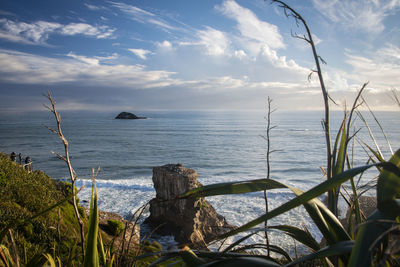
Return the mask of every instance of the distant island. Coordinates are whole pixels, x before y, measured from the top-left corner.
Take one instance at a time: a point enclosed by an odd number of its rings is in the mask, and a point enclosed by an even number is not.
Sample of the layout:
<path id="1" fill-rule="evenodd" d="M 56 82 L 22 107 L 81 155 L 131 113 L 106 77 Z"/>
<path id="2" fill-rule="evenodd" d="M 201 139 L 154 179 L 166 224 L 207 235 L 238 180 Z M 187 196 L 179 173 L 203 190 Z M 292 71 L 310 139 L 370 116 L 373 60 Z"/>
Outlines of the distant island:
<path id="1" fill-rule="evenodd" d="M 128 112 L 122 112 L 116 116 L 115 119 L 132 119 L 130 120 L 135 119 L 147 119 L 147 117 L 140 117 L 135 115 L 135 114 Z"/>

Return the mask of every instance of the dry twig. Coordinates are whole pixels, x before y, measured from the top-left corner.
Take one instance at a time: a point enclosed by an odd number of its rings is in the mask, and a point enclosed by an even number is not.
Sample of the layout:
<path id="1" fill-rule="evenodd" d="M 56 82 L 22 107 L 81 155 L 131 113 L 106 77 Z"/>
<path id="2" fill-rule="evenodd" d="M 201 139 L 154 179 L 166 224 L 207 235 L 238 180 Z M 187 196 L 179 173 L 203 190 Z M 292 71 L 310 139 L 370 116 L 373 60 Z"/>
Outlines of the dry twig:
<path id="1" fill-rule="evenodd" d="M 46 127 L 52 132 L 57 135 L 64 145 L 65 155 L 66 156 L 53 152 L 58 158 L 62 160 L 67 164 L 70 176 L 71 185 L 72 185 L 73 204 L 74 210 L 78 223 L 80 227 L 81 242 L 81 246 L 83 257 L 85 256 L 84 241 L 84 231 L 83 222 L 80 216 L 78 209 L 76 198 L 76 190 L 75 183 L 77 179 L 77 176 L 71 164 L 69 156 L 68 142 L 62 132 L 61 127 L 61 119 L 60 115 L 56 110 L 56 103 L 52 96 L 50 92 L 48 92 L 46 97 L 52 106 L 44 105 L 55 117 L 57 124 L 57 129 L 49 128 L 51 127 Z"/>

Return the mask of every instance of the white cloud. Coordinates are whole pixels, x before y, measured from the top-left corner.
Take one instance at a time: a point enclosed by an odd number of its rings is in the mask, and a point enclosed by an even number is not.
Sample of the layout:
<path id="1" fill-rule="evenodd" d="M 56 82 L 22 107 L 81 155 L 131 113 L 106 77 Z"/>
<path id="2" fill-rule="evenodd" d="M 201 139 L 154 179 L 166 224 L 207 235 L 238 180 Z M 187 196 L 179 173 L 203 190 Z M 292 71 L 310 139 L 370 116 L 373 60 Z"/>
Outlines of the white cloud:
<path id="1" fill-rule="evenodd" d="M 67 55 L 70 58 L 52 58 L 14 51 L 8 50 L 0 50 L 0 62 L 8 62 L 0 65 L 0 81 L 21 84 L 42 84 L 46 85 L 66 83 L 79 83 L 80 85 L 95 86 L 126 87 L 140 89 L 169 86 L 182 83 L 179 80 L 172 78 L 175 73 L 161 70 L 146 70 L 145 66 L 139 65 L 108 65 L 100 63 L 106 58 L 97 57 L 91 58 L 71 53 Z"/>
<path id="2" fill-rule="evenodd" d="M 208 26 L 206 26 L 204 30 L 197 30 L 195 33 L 196 39 L 189 41 L 180 41 L 178 46 L 200 46 L 203 50 L 204 54 L 212 56 L 217 56 L 226 55 L 230 56 L 230 45 L 231 43 L 226 33 L 220 31 Z"/>
<path id="3" fill-rule="evenodd" d="M 359 90 L 364 83 L 369 82 L 367 89 L 370 92 L 383 94 L 392 88 L 400 88 L 400 48 L 392 44 L 386 44 L 385 46 L 373 52 L 369 53 L 370 56 L 362 56 L 356 53 L 358 52 L 347 51 L 345 55 L 346 59 L 345 62 L 351 66 L 353 70 L 344 72 L 343 70 L 329 68 L 328 72 L 324 74 L 325 83 L 330 92 L 340 92 L 345 94 L 349 92 L 354 92 Z"/>
<path id="4" fill-rule="evenodd" d="M 108 9 L 103 6 L 98 6 L 85 3 L 83 4 L 89 9 L 93 11 L 103 10 Z"/>
<path id="5" fill-rule="evenodd" d="M 319 0 L 313 0 L 313 3 L 316 9 L 331 21 L 342 24 L 345 28 L 356 29 L 371 33 L 381 33 L 385 28 L 383 21 L 388 16 L 392 14 L 395 10 L 400 8 L 400 0 L 378 0 L 370 1 L 372 0 L 343 1 L 335 0 L 331 1 Z"/>
<path id="6" fill-rule="evenodd" d="M 206 54 L 216 56 L 222 55 L 226 53 L 229 47 L 229 43 L 230 43 L 225 33 L 210 27 L 206 27 L 206 29 L 204 30 L 199 30 L 196 34 L 199 39 L 199 45 L 205 47 Z"/>
<path id="7" fill-rule="evenodd" d="M 392 88 L 398 88 L 400 85 L 400 62 L 395 59 L 400 57 L 400 51 L 399 47 L 393 45 L 389 45 L 375 52 L 374 55 L 370 57 L 360 56 L 353 54 L 347 54 L 347 58 L 346 63 L 350 64 L 353 68 L 353 72 L 349 76 L 349 78 L 360 83 L 370 81 L 369 87 L 382 90 L 386 90 Z"/>
<path id="8" fill-rule="evenodd" d="M 142 49 L 127 49 L 138 57 L 144 60 L 148 59 L 147 58 L 147 55 L 152 53 L 151 51 Z"/>
<path id="9" fill-rule="evenodd" d="M 220 77 L 214 77 L 202 80 L 194 81 L 192 82 L 191 86 L 198 89 L 208 89 L 219 90 L 232 89 L 243 88 L 246 82 L 245 81 L 241 79 L 237 79 L 230 76 L 224 76 Z"/>
<path id="10" fill-rule="evenodd" d="M 145 10 L 139 8 L 135 6 L 119 2 L 109 2 L 116 8 L 117 8 L 124 13 L 128 15 L 133 20 L 143 24 L 152 24 L 158 26 L 163 29 L 166 30 L 176 30 L 177 28 L 171 25 L 167 22 L 154 14 Z"/>
<path id="11" fill-rule="evenodd" d="M 36 44 L 32 41 L 26 39 L 26 38 L 16 35 L 10 33 L 2 30 L 0 30 L 0 39 L 4 39 L 9 41 L 12 42 L 27 44 L 33 45 Z"/>
<path id="12" fill-rule="evenodd" d="M 246 58 L 247 56 L 247 54 L 242 50 L 237 50 L 234 52 L 234 56 L 240 59 Z"/>
<path id="13" fill-rule="evenodd" d="M 381 58 L 385 58 L 385 61 L 388 62 L 396 63 L 400 62 L 400 47 L 394 45 L 389 43 L 390 44 L 386 44 L 386 46 L 379 50 L 378 51 L 378 56 Z"/>
<path id="14" fill-rule="evenodd" d="M 307 75 L 310 71 L 309 69 L 302 67 L 299 65 L 293 60 L 288 60 L 287 61 L 286 56 L 278 56 L 277 52 L 266 45 L 262 46 L 260 55 L 265 58 L 276 67 L 286 69 L 297 72 L 302 73 L 304 74 L 302 75 Z"/>
<path id="15" fill-rule="evenodd" d="M 221 6 L 217 6 L 216 8 L 229 18 L 234 19 L 237 23 L 237 27 L 240 33 L 240 35 L 248 40 L 259 43 L 261 45 L 267 45 L 272 48 L 276 49 L 285 47 L 277 26 L 261 20 L 250 10 L 239 5 L 233 0 L 225 0 Z"/>
<path id="16" fill-rule="evenodd" d="M 115 30 L 106 26 L 97 26 L 97 27 L 84 23 L 72 23 L 65 25 L 58 23 L 43 21 L 38 21 L 33 23 L 17 22 L 6 19 L 0 19 L 0 27 L 4 28 L 0 32 L 0 37 L 9 41 L 30 44 L 39 44 L 44 45 L 50 34 L 57 34 L 70 36 L 79 34 L 86 36 L 95 37 L 99 39 L 106 38 L 110 38 Z"/>
<path id="17" fill-rule="evenodd" d="M 22 39 L 26 40 L 26 42 L 38 43 L 42 43 L 47 39 L 49 34 L 62 27 L 62 25 L 58 23 L 47 22 L 43 21 L 38 21 L 34 23 L 30 24 L 23 22 L 16 22 L 6 19 L 0 19 L 0 24 L 5 31 L 10 35 L 17 38 L 13 40 L 11 39 L 7 39 L 11 41 Z"/>
<path id="18" fill-rule="evenodd" d="M 115 29 L 112 29 L 107 26 L 103 26 L 95 27 L 91 25 L 84 23 L 71 23 L 62 27 L 60 33 L 63 35 L 74 35 L 81 34 L 87 36 L 92 36 L 97 38 L 98 39 L 102 39 L 111 37 Z"/>
<path id="19" fill-rule="evenodd" d="M 72 58 L 76 59 L 82 62 L 86 63 L 90 65 L 94 65 L 98 66 L 99 64 L 99 59 L 86 57 L 84 56 L 80 56 L 75 54 L 71 52 L 70 52 L 66 55 Z"/>
<path id="20" fill-rule="evenodd" d="M 317 45 L 321 43 L 322 41 L 318 36 L 313 33 L 312 34 L 312 38 L 315 45 Z"/>
<path id="21" fill-rule="evenodd" d="M 164 42 L 156 42 L 156 44 L 160 49 L 169 50 L 173 49 L 171 42 L 170 42 L 166 40 L 162 41 Z"/>

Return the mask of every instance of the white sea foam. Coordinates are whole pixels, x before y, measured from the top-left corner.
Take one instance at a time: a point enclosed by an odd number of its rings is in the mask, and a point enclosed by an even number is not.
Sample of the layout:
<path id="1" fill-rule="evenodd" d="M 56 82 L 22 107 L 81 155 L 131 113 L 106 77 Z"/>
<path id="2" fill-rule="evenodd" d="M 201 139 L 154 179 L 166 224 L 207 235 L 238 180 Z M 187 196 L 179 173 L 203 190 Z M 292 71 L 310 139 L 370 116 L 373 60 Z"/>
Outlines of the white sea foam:
<path id="1" fill-rule="evenodd" d="M 140 179 L 136 178 L 134 179 L 127 179 L 111 180 L 97 179 L 96 184 L 98 192 L 98 204 L 100 209 L 106 211 L 115 212 L 120 214 L 127 218 L 129 218 L 136 210 L 156 196 L 153 188 L 153 184 L 148 181 L 150 179 Z M 78 188 L 83 185 L 85 186 L 78 195 L 81 200 L 88 205 L 90 199 L 92 182 L 89 180 L 80 180 L 77 184 Z"/>
<path id="2" fill-rule="evenodd" d="M 151 198 L 155 197 L 155 193 L 152 182 L 149 182 L 148 176 L 142 178 L 111 180 L 98 179 L 96 182 L 99 198 L 99 208 L 102 210 L 116 212 L 123 215 L 127 218 L 134 213 L 136 209 L 148 202 Z M 209 197 L 207 199 L 219 213 L 225 217 L 230 224 L 235 225 L 241 225 L 254 219 L 265 213 L 265 204 L 262 192 L 256 193 Z M 300 207 L 290 211 L 269 221 L 267 225 L 290 225 L 302 228 L 306 227 L 317 240 L 320 240 L 322 236 L 316 227 L 311 221 L 304 209 Z M 295 196 L 287 190 L 280 189 L 268 192 L 269 211 L 284 203 Z M 292 238 L 272 230 L 269 235 L 272 244 L 278 244 L 289 251 L 294 252 L 294 242 Z M 85 185 L 85 188 L 79 193 L 79 197 L 88 205 L 91 191 L 91 181 L 87 180 L 78 182 L 78 186 Z M 170 237 L 162 237 L 158 236 L 154 238 L 167 247 L 173 247 L 175 244 Z M 264 236 L 261 234 L 252 237 L 246 241 L 247 244 L 253 242 L 264 242 Z M 243 235 L 238 235 L 234 240 Z M 147 212 L 144 217 L 148 216 Z"/>

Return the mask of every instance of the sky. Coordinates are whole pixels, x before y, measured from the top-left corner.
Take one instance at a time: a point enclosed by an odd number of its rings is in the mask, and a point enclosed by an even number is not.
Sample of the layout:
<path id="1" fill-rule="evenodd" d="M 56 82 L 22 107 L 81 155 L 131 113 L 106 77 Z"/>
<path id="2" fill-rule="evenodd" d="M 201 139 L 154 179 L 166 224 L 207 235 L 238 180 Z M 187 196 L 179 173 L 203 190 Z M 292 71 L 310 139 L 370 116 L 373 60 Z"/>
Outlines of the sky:
<path id="1" fill-rule="evenodd" d="M 50 90 L 56 99 L 58 110 L 124 111 L 149 110 L 227 110 L 266 109 L 268 96 L 278 110 L 316 110 L 324 108 L 317 75 L 308 76 L 315 68 L 312 52 L 307 42 L 292 35 L 302 36 L 307 32 L 292 18 L 288 18 L 279 6 L 268 1 L 258 0 L 247 1 L 237 0 L 198 1 L 190 0 L 68 0 L 1 0 L 0 5 L 0 112 L 9 112 L 42 110 L 46 100 L 42 95 Z M 303 16 L 309 25 L 318 54 L 327 64 L 322 64 L 323 75 L 329 94 L 336 104 L 331 103 L 332 108 L 343 109 L 344 105 L 350 106 L 359 89 L 368 81 L 365 97 L 370 106 L 378 110 L 399 110 L 391 96 L 392 90 L 400 90 L 400 0 L 288 0 L 287 3 Z"/>

